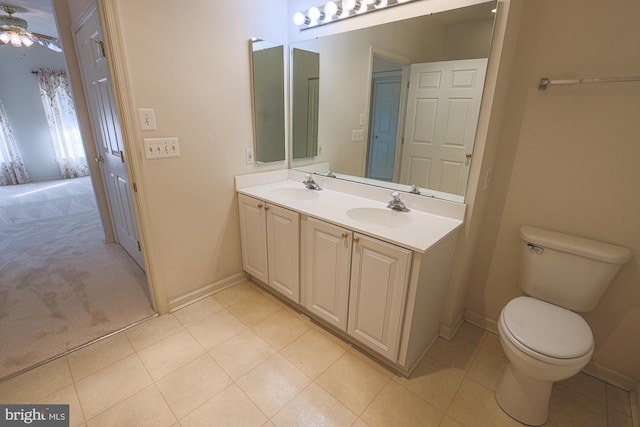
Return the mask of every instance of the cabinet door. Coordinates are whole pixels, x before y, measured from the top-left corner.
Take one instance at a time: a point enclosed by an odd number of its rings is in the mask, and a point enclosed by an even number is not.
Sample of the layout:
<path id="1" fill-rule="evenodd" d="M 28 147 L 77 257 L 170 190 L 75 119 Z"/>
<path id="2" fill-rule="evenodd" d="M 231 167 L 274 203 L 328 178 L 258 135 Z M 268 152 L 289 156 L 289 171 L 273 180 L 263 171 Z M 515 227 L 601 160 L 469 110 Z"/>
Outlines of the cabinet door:
<path id="1" fill-rule="evenodd" d="M 266 284 L 269 283 L 268 275 L 267 241 L 265 204 L 263 201 L 239 194 L 239 208 L 243 265 L 244 270 L 258 280 Z"/>
<path id="2" fill-rule="evenodd" d="M 342 330 L 346 329 L 349 278 L 351 255 L 351 232 L 347 230 L 313 218 L 307 220 L 305 257 L 304 264 L 305 268 L 303 285 L 304 289 L 304 306 L 319 317 Z"/>
<path id="3" fill-rule="evenodd" d="M 269 277 L 269 286 L 273 288 L 296 303 L 300 303 L 299 294 L 299 213 L 273 205 L 267 205 L 267 234 Z"/>
<path id="4" fill-rule="evenodd" d="M 349 335 L 380 354 L 394 361 L 397 357 L 404 311 L 406 291 L 409 275 L 412 251 L 365 236 L 355 234 L 353 241 L 353 258 L 351 274 L 348 327 Z"/>

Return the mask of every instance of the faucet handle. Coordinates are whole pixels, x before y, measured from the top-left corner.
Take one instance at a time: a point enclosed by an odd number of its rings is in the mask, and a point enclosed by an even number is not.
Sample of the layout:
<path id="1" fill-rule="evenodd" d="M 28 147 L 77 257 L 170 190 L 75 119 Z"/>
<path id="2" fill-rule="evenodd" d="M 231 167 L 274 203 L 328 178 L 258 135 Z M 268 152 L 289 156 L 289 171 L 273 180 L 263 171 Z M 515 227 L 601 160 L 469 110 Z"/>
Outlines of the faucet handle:
<path id="1" fill-rule="evenodd" d="M 390 193 L 390 195 L 394 201 L 399 201 L 400 199 L 400 195 L 398 191 L 394 191 Z"/>

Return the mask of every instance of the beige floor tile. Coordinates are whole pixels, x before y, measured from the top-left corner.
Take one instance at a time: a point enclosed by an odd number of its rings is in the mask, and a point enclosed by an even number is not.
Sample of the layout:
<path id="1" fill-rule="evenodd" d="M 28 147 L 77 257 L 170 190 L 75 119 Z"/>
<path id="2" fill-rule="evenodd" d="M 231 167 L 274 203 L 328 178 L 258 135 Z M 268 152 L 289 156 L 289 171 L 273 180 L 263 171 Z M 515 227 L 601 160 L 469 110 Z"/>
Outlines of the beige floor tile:
<path id="1" fill-rule="evenodd" d="M 277 350 L 279 350 L 291 342 L 310 329 L 311 325 L 301 320 L 299 317 L 287 310 L 282 310 L 275 313 L 253 326 L 252 330 Z"/>
<path id="2" fill-rule="evenodd" d="M 623 390 L 611 385 L 607 384 L 606 387 L 607 400 L 607 404 L 608 408 L 612 409 L 621 413 L 630 418 L 632 414 L 631 409 L 631 400 L 630 395 L 627 391 Z"/>
<path id="3" fill-rule="evenodd" d="M 212 296 L 215 300 L 225 307 L 227 307 L 242 300 L 243 299 L 258 294 L 254 287 L 247 282 L 244 282 L 237 285 L 232 286 L 217 293 Z"/>
<path id="4" fill-rule="evenodd" d="M 250 427 L 254 426 L 257 427 L 261 426 L 267 422 L 267 418 L 242 391 L 239 387 L 233 384 L 221 392 L 184 418 L 180 420 L 181 427 L 213 427 L 217 426 L 224 427 L 235 426 Z"/>
<path id="5" fill-rule="evenodd" d="M 187 331 L 183 330 L 138 352 L 140 358 L 151 375 L 156 381 L 167 375 L 190 362 L 206 352 L 203 348 Z"/>
<path id="6" fill-rule="evenodd" d="M 354 413 L 350 411 L 336 399 L 315 383 L 312 383 L 301 393 L 272 418 L 272 422 L 279 427 L 318 426 L 351 426 L 357 417 Z"/>
<path id="7" fill-rule="evenodd" d="M 456 337 L 463 339 L 470 342 L 475 345 L 479 345 L 483 342 L 484 338 L 487 333 L 484 329 L 466 322 L 464 322 L 456 334 Z"/>
<path id="8" fill-rule="evenodd" d="M 454 340 L 448 341 L 442 338 L 438 338 L 428 351 L 427 354 L 429 357 L 446 365 L 455 368 L 464 373 L 468 370 L 471 365 L 477 349 L 479 346 L 457 337 L 454 337 Z"/>
<path id="9" fill-rule="evenodd" d="M 173 313 L 176 318 L 182 325 L 187 326 L 194 324 L 220 311 L 224 308 L 221 304 L 212 297 L 207 297 L 197 302 L 182 308 Z"/>
<path id="10" fill-rule="evenodd" d="M 189 331 L 204 348 L 208 351 L 237 335 L 247 329 L 245 325 L 227 310 L 223 310 L 207 318 L 188 327 Z"/>
<path id="11" fill-rule="evenodd" d="M 467 376 L 484 386 L 495 391 L 496 388 L 502 377 L 503 372 L 508 364 L 508 359 L 505 357 L 485 350 L 481 348 L 477 354 L 467 374 Z"/>
<path id="12" fill-rule="evenodd" d="M 390 378 L 398 374 L 382 363 L 376 360 L 364 352 L 360 349 L 356 347 L 350 347 L 349 352 L 363 361 L 382 374 Z"/>
<path id="13" fill-rule="evenodd" d="M 352 426 L 353 427 L 370 427 L 369 425 L 360 418 L 358 418 L 354 423 Z"/>
<path id="14" fill-rule="evenodd" d="M 144 322 L 132 328 L 126 330 L 125 333 L 136 351 L 138 351 L 167 337 L 184 329 L 184 328 L 172 314 L 168 314 L 159 316 Z"/>
<path id="15" fill-rule="evenodd" d="M 67 359 L 62 357 L 6 381 L 0 383 L 0 402 L 7 404 L 19 404 L 32 403 L 69 385 L 73 382 Z"/>
<path id="16" fill-rule="evenodd" d="M 439 426 L 440 427 L 464 427 L 464 426 L 451 418 L 447 416 L 445 416 L 441 422 Z"/>
<path id="17" fill-rule="evenodd" d="M 292 363 L 310 377 L 315 378 L 324 371 L 346 352 L 346 349 L 342 347 L 319 332 L 315 329 L 311 329 L 294 341 L 282 349 L 280 353 Z"/>
<path id="18" fill-rule="evenodd" d="M 444 415 L 443 413 L 393 381 L 390 381 L 381 392 L 360 417 L 362 420 L 372 427 L 386 427 L 390 426 L 399 427 L 421 427 L 438 426 Z"/>
<path id="19" fill-rule="evenodd" d="M 76 388 L 86 419 L 90 419 L 150 385 L 153 381 L 137 355 L 132 355 L 101 370 L 81 380 L 76 382 Z"/>
<path id="20" fill-rule="evenodd" d="M 85 421 L 84 416 L 74 385 L 70 385 L 34 403 L 39 404 L 69 404 L 69 426 L 74 427 L 83 425 Z"/>
<path id="21" fill-rule="evenodd" d="M 257 335 L 252 330 L 246 330 L 210 351 L 211 355 L 231 378 L 235 380 L 239 378 L 274 354 L 277 351 Z"/>
<path id="22" fill-rule="evenodd" d="M 506 357 L 502 348 L 498 335 L 488 332 L 485 336 L 483 341 L 480 347 L 484 350 L 501 356 Z"/>
<path id="23" fill-rule="evenodd" d="M 284 308 L 280 305 L 275 303 L 273 299 L 262 295 L 256 294 L 240 301 L 227 307 L 227 309 L 246 325 L 250 327 L 263 320 Z"/>
<path id="24" fill-rule="evenodd" d="M 90 427 L 140 426 L 159 427 L 165 426 L 169 427 L 175 423 L 176 419 L 169 408 L 155 385 L 151 385 L 97 416 L 89 420 L 86 426 Z"/>
<path id="25" fill-rule="evenodd" d="M 230 385 L 232 381 L 224 371 L 208 354 L 204 354 L 158 381 L 157 386 L 176 416 L 180 419 L 188 414 Z"/>
<path id="26" fill-rule="evenodd" d="M 398 383 L 434 406 L 442 412 L 446 412 L 457 391 L 464 380 L 464 376 L 455 369 L 442 364 L 425 356 L 409 378 L 397 376 L 393 379 Z"/>
<path id="27" fill-rule="evenodd" d="M 347 352 L 316 379 L 317 383 L 343 404 L 356 415 L 360 415 L 389 381 L 388 377 L 384 375 L 350 352 Z"/>
<path id="28" fill-rule="evenodd" d="M 447 412 L 448 416 L 464 426 L 483 427 L 520 426 L 522 425 L 508 416 L 498 405 L 495 399 L 495 393 L 491 390 L 469 379 L 465 379 L 453 400 Z"/>
<path id="29" fill-rule="evenodd" d="M 586 427 L 607 426 L 607 411 L 604 405 L 582 394 L 576 392 L 560 384 L 555 384 L 552 393 L 550 408 L 549 421 L 561 426 L 574 427 Z"/>
<path id="30" fill-rule="evenodd" d="M 279 354 L 275 354 L 257 367 L 241 378 L 235 383 L 248 395 L 265 414 L 270 418 L 290 401 L 303 389 L 311 382 L 310 378 Z"/>
<path id="31" fill-rule="evenodd" d="M 606 383 L 582 372 L 558 383 L 561 385 L 595 400 L 605 405 L 607 401 L 606 390 Z"/>
<path id="32" fill-rule="evenodd" d="M 633 427 L 632 418 L 614 410 L 608 410 L 607 415 L 607 427 Z"/>
<path id="33" fill-rule="evenodd" d="M 102 369 L 107 366 L 120 360 L 136 352 L 124 333 L 118 333 L 108 338 L 104 339 L 70 354 L 67 357 L 74 380 L 78 381 L 83 378 Z"/>

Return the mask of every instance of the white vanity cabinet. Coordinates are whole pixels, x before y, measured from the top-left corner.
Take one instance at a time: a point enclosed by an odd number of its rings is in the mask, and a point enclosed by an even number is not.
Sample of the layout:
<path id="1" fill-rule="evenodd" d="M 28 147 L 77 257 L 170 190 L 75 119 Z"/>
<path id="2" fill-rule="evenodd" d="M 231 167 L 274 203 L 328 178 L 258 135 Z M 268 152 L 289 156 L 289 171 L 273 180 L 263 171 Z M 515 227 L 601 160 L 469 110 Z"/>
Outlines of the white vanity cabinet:
<path id="1" fill-rule="evenodd" d="M 412 251 L 349 230 L 312 217 L 302 219 L 303 227 L 303 305 L 313 314 L 348 334 L 362 344 L 391 360 L 396 361 L 399 347 L 407 286 L 409 278 Z"/>
<path id="2" fill-rule="evenodd" d="M 303 299 L 302 304 L 312 313 L 335 327 L 344 331 L 347 325 L 347 315 L 349 284 L 351 261 L 351 249 L 352 235 L 351 231 L 311 217 L 304 217 L 303 222 L 303 252 L 302 256 L 303 270 Z"/>
<path id="3" fill-rule="evenodd" d="M 353 238 L 348 323 L 347 332 L 352 337 L 371 349 L 391 360 L 397 361 L 408 282 L 413 251 L 356 233 Z"/>
<path id="4" fill-rule="evenodd" d="M 296 303 L 300 303 L 299 268 L 299 229 L 300 225 L 298 213 L 257 199 L 239 194 L 239 209 L 242 245 L 243 267 L 246 272 L 258 280 L 274 289 L 284 296 Z"/>

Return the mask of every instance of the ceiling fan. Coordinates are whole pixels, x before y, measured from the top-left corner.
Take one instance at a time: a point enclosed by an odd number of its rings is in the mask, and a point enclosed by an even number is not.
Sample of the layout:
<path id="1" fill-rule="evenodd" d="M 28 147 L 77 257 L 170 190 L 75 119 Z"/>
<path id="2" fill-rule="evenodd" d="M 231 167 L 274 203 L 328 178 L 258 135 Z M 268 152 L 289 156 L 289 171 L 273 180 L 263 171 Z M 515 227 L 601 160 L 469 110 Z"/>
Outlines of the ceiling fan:
<path id="1" fill-rule="evenodd" d="M 61 45 L 59 39 L 45 35 L 33 32 L 27 31 L 27 21 L 21 18 L 12 16 L 16 12 L 16 8 L 12 6 L 0 5 L 0 10 L 4 11 L 6 15 L 0 13 L 0 45 L 5 44 L 10 44 L 16 47 L 30 47 L 35 42 L 52 50 L 58 52 L 62 52 Z"/>

